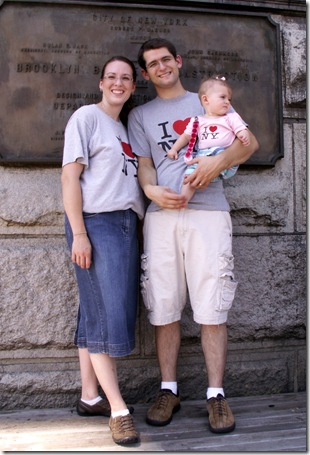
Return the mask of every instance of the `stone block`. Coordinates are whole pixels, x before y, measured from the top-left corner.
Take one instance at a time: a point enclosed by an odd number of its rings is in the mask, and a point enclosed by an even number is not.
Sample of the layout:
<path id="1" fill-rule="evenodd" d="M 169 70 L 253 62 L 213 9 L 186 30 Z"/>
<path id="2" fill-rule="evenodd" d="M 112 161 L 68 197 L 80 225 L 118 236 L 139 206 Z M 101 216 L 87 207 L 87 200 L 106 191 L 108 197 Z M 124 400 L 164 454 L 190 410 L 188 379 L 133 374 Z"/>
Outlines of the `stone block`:
<path id="1" fill-rule="evenodd" d="M 283 62 L 284 82 L 284 91 L 285 95 L 284 102 L 286 106 L 293 107 L 306 107 L 306 88 L 307 84 L 306 71 L 306 39 L 306 24 L 303 18 L 295 18 L 286 17 L 282 19 L 281 25 L 283 40 L 283 50 L 284 58 Z"/>
<path id="2" fill-rule="evenodd" d="M 0 349 L 15 349 L 26 348 L 33 349 L 44 346 L 57 346 L 61 349 L 72 346 L 77 316 L 78 302 L 74 277 L 73 267 L 69 262 L 69 251 L 63 238 L 38 238 L 26 239 L 0 239 L 0 248 L 1 272 L 0 278 L 1 296 L 0 306 L 1 308 L 0 323 L 3 328 L 0 344 Z"/>
<path id="3" fill-rule="evenodd" d="M 60 179 L 61 173 L 61 169 L 27 168 L 12 168 L 0 167 L 0 234 L 8 234 L 12 235 L 23 234 L 39 235 L 44 234 L 50 235 L 64 233 L 64 215 L 61 190 L 61 183 Z"/>
<path id="4" fill-rule="evenodd" d="M 285 141 L 284 158 L 277 161 L 274 167 L 246 168 L 240 167 L 235 176 L 229 179 L 224 182 L 225 191 L 231 210 L 234 234 L 245 234 L 275 232 L 281 233 L 294 231 L 294 170 L 292 154 L 292 150 L 293 132 L 291 127 L 285 126 L 284 133 Z"/>
<path id="5" fill-rule="evenodd" d="M 228 318 L 230 339 L 234 341 L 242 340 L 292 338 L 300 339 L 305 337 L 306 329 L 306 241 L 305 237 L 298 235 L 289 235 L 287 236 L 278 236 L 236 237 L 234 241 L 235 267 L 236 278 L 239 282 L 234 303 Z"/>
<path id="6" fill-rule="evenodd" d="M 295 220 L 297 232 L 306 232 L 307 224 L 307 184 L 306 180 L 307 172 L 307 160 L 306 133 L 307 135 L 306 127 L 306 123 L 295 123 L 293 127 L 294 135 L 294 167 L 295 173 L 294 178 L 295 200 L 295 209 L 296 213 Z"/>

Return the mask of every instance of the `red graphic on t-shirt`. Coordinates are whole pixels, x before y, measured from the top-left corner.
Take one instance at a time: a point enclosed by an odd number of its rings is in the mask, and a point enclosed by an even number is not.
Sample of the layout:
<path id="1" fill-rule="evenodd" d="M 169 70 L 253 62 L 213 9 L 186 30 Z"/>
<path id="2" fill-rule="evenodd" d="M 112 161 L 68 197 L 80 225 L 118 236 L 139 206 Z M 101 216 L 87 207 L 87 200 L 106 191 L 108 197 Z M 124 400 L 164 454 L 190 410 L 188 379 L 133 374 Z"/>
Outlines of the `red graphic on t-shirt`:
<path id="1" fill-rule="evenodd" d="M 217 126 L 210 126 L 209 129 L 211 132 L 215 132 L 217 130 Z"/>
<path id="2" fill-rule="evenodd" d="M 130 145 L 126 143 L 121 141 L 122 148 L 125 154 L 131 158 L 135 158 L 135 156 Z"/>
<path id="3" fill-rule="evenodd" d="M 116 136 L 119 141 L 122 147 L 123 153 L 122 151 L 123 160 L 124 160 L 122 172 L 127 176 L 128 174 L 128 163 L 132 163 L 129 165 L 134 165 L 135 171 L 134 177 L 138 178 L 137 177 L 137 160 L 136 156 L 132 151 L 130 144 L 123 142 L 120 137 Z"/>
<path id="4" fill-rule="evenodd" d="M 173 123 L 173 127 L 174 131 L 180 135 L 183 134 L 185 129 L 187 125 L 190 120 L 190 117 L 187 118 L 183 120 L 177 120 Z"/>

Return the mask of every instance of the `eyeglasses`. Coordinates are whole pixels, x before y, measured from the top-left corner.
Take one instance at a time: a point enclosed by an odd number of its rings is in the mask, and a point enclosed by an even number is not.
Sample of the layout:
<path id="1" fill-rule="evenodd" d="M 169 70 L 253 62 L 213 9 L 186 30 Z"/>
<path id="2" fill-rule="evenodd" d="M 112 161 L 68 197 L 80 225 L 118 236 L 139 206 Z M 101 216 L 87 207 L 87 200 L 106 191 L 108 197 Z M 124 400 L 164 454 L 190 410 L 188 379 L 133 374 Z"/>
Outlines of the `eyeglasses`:
<path id="1" fill-rule="evenodd" d="M 131 76 L 127 75 L 125 75 L 118 77 L 116 75 L 112 74 L 108 74 L 103 77 L 103 78 L 108 80 L 109 82 L 116 83 L 119 79 L 121 82 L 121 83 L 125 84 L 129 83 L 133 81 L 133 79 Z"/>
<path id="2" fill-rule="evenodd" d="M 150 63 L 146 65 L 146 69 L 150 69 L 153 70 L 158 69 L 158 68 L 160 65 L 161 64 L 165 65 L 170 63 L 173 59 L 174 61 L 174 57 L 170 56 L 166 56 L 161 59 L 157 61 L 153 61 Z"/>

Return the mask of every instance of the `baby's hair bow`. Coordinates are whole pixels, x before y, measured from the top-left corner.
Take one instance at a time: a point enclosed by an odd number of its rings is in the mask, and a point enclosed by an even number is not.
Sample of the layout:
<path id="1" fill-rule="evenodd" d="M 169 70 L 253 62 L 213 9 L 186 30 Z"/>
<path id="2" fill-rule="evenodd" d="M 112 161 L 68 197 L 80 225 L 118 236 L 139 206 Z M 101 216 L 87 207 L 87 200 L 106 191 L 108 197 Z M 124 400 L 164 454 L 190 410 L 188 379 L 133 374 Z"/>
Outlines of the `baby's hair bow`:
<path id="1" fill-rule="evenodd" d="M 219 80 L 226 81 L 226 79 L 223 75 L 223 77 L 216 76 L 215 79 Z"/>

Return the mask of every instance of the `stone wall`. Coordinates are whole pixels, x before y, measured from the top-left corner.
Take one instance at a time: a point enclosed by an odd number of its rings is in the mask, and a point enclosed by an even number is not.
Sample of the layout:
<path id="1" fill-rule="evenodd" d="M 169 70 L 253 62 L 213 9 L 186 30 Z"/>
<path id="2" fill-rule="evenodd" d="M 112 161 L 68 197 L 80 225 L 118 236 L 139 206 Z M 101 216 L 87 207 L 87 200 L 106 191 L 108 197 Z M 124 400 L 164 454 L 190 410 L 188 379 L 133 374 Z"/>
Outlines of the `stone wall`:
<path id="1" fill-rule="evenodd" d="M 278 393 L 305 390 L 306 384 L 306 126 L 305 118 L 306 78 L 306 6 L 299 2 L 295 10 L 291 5 L 283 14 L 281 2 L 243 2 L 255 10 L 255 5 L 270 4 L 271 18 L 280 25 L 283 87 L 284 157 L 276 162 L 274 167 L 243 167 L 232 180 L 226 182 L 226 191 L 232 210 L 236 275 L 239 285 L 234 305 L 229 317 L 229 349 L 225 383 L 226 393 L 231 396 Z M 0 328 L 0 379 L 1 409 L 73 406 L 80 392 L 80 379 L 77 351 L 73 343 L 78 301 L 73 271 L 64 237 L 62 200 L 60 182 L 61 168 L 9 167 L 0 166 Z M 119 360 L 119 369 L 121 388 L 128 402 L 149 401 L 158 388 L 159 374 L 154 347 L 154 337 L 141 301 L 137 326 L 137 344 L 133 356 Z M 183 399 L 203 398 L 206 386 L 205 371 L 199 336 L 199 328 L 192 322 L 191 309 L 187 305 L 182 322 L 182 342 L 179 365 L 179 383 Z"/>

